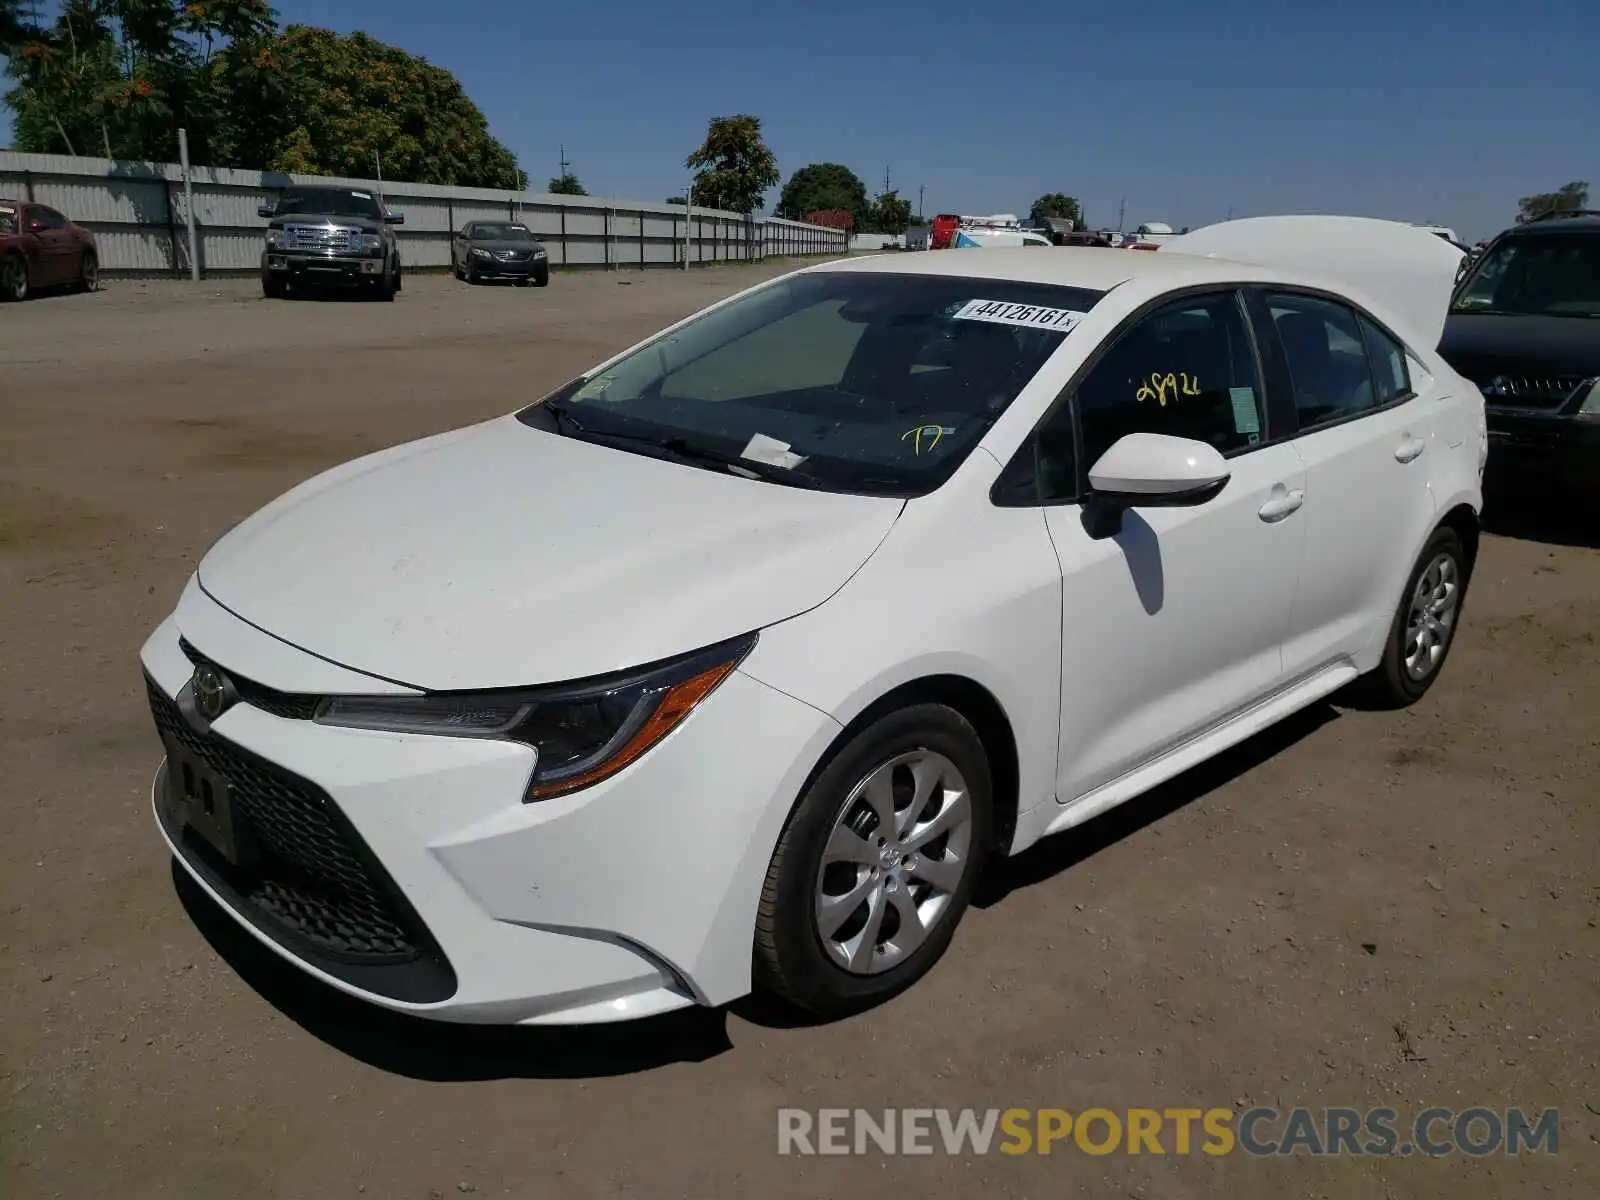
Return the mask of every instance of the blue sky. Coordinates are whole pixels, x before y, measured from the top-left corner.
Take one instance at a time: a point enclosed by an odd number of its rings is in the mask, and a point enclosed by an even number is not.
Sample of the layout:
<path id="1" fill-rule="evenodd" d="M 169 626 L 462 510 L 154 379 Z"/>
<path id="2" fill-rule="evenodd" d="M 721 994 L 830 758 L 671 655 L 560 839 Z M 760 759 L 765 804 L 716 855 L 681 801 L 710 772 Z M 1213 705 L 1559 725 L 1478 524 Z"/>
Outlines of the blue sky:
<path id="1" fill-rule="evenodd" d="M 843 161 L 879 191 L 887 167 L 892 185 L 927 211 L 1025 212 L 1035 195 L 1059 189 L 1082 199 L 1091 224 L 1115 225 L 1124 199 L 1128 227 L 1149 219 L 1196 226 L 1234 215 L 1319 211 L 1445 222 L 1473 240 L 1510 223 L 1518 196 L 1586 178 L 1600 194 L 1600 4 L 1593 0 L 1345 0 L 1340 4 L 1148 0 L 1137 5 L 896 3 L 713 4 L 698 0 L 614 0 L 602 6 L 503 0 L 277 0 L 282 20 L 369 32 L 454 71 L 539 187 L 559 169 L 560 145 L 592 193 L 658 200 L 683 190 L 683 158 L 702 139 L 710 115 L 756 113 L 784 174 L 813 161 Z"/>

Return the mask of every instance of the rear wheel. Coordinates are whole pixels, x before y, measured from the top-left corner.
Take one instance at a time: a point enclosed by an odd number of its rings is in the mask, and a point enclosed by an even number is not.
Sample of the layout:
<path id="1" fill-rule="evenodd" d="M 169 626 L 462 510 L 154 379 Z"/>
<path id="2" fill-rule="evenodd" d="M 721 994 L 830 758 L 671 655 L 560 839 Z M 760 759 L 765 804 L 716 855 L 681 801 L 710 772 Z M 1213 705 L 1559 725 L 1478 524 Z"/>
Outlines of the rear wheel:
<path id="1" fill-rule="evenodd" d="M 1380 708 L 1402 708 L 1420 699 L 1435 682 L 1453 643 L 1468 579 L 1467 559 L 1461 537 L 1446 526 L 1433 532 L 1407 580 L 1406 588 L 1392 622 L 1380 665 L 1361 681 L 1367 700 Z"/>
<path id="2" fill-rule="evenodd" d="M 96 254 L 92 251 L 86 251 L 81 258 L 79 277 L 77 281 L 77 290 L 86 293 L 98 290 L 98 263 Z"/>
<path id="3" fill-rule="evenodd" d="M 28 298 L 30 290 L 30 278 L 26 259 L 20 254 L 13 254 L 0 261 L 0 301 L 20 302 Z"/>
<path id="4" fill-rule="evenodd" d="M 988 843 L 991 802 L 991 771 L 981 742 L 971 724 L 949 707 L 929 702 L 890 713 L 855 736 L 823 768 L 801 798 L 774 851 L 759 906 L 754 945 L 757 982 L 767 990 L 804 1009 L 825 1016 L 841 1015 L 887 999 L 920 979 L 944 953 L 967 906 Z"/>

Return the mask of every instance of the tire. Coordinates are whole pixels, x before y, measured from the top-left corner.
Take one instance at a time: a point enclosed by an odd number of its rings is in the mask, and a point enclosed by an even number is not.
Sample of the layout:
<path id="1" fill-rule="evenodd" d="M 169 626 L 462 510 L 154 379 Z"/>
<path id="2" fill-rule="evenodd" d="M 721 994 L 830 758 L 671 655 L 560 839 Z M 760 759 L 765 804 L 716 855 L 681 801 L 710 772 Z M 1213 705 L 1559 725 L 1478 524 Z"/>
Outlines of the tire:
<path id="1" fill-rule="evenodd" d="M 371 296 L 381 302 L 393 302 L 396 292 L 395 282 L 392 276 L 386 274 L 371 285 Z"/>
<path id="2" fill-rule="evenodd" d="M 281 299 L 287 296 L 287 287 L 283 281 L 269 274 L 262 274 L 262 288 L 263 296 L 268 299 Z"/>
<path id="3" fill-rule="evenodd" d="M 456 280 L 461 281 L 466 281 L 466 275 L 460 265 L 453 264 L 452 269 L 453 274 Z"/>
<path id="4" fill-rule="evenodd" d="M 1362 698 L 1375 707 L 1393 709 L 1406 707 L 1421 699 L 1437 679 L 1454 641 L 1470 576 L 1464 545 L 1454 529 L 1441 527 L 1429 538 L 1410 574 L 1390 627 L 1380 665 L 1360 681 Z M 1426 645 L 1413 634 L 1421 628 Z M 1426 612 L 1426 623 L 1419 622 L 1419 614 Z"/>
<path id="5" fill-rule="evenodd" d="M 945 951 L 968 904 L 989 845 L 992 786 L 988 760 L 976 731 L 959 713 L 941 704 L 924 703 L 891 712 L 856 735 L 830 758 L 807 787 L 779 839 L 763 887 L 754 936 L 755 983 L 765 991 L 818 1016 L 833 1017 L 870 1007 L 908 988 L 929 971 Z M 896 824 L 911 820 L 925 831 L 878 846 L 883 820 L 862 793 L 887 776 Z M 931 925 L 912 948 L 899 947 L 908 907 Z M 916 794 L 914 769 L 922 773 L 927 788 L 920 821 L 908 817 Z M 939 831 L 934 804 L 942 800 L 953 817 L 952 830 Z M 846 844 L 872 861 L 839 857 Z M 837 901 L 826 917 L 819 910 L 828 897 Z M 865 940 L 875 918 L 878 922 L 870 944 Z M 939 835 L 927 842 L 929 828 Z"/>
<path id="6" fill-rule="evenodd" d="M 479 282 L 479 277 L 475 267 L 469 260 L 464 266 L 463 271 L 463 276 L 464 282 L 471 286 L 476 286 Z"/>
<path id="7" fill-rule="evenodd" d="M 403 271 L 400 263 L 397 260 L 394 267 L 393 280 L 393 290 L 397 295 L 403 290 Z"/>
<path id="8" fill-rule="evenodd" d="M 537 273 L 534 277 L 533 285 L 541 288 L 549 286 L 550 279 L 548 268 Z"/>
<path id="9" fill-rule="evenodd" d="M 29 271 L 26 259 L 20 254 L 13 254 L 0 261 L 0 302 L 20 302 L 27 299 L 31 291 Z"/>
<path id="10" fill-rule="evenodd" d="M 81 256 L 79 277 L 76 282 L 76 290 L 82 293 L 91 293 L 98 290 L 98 264 L 97 257 L 94 251 L 87 251 Z"/>

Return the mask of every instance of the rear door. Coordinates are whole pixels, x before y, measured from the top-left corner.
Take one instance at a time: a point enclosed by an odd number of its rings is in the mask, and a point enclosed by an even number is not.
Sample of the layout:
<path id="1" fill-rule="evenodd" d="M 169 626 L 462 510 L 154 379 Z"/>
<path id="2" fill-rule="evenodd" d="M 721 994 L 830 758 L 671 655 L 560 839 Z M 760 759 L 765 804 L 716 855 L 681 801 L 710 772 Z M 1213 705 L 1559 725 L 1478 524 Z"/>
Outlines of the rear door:
<path id="1" fill-rule="evenodd" d="M 1410 363 L 1402 339 L 1341 298 L 1309 289 L 1262 288 L 1251 297 L 1260 341 L 1266 349 L 1273 385 L 1291 393 L 1298 427 L 1294 443 L 1307 469 L 1303 513 L 1307 546 L 1285 646 L 1285 673 L 1292 679 L 1336 664 L 1362 661 L 1386 635 L 1416 553 L 1435 521 L 1436 505 L 1429 477 L 1441 450 L 1435 447 L 1439 384 Z"/>
<path id="2" fill-rule="evenodd" d="M 78 248 L 68 221 L 60 212 L 42 205 L 32 205 L 31 217 L 44 225 L 37 235 L 40 246 L 40 273 L 35 276 L 35 282 L 56 285 L 69 281 L 77 275 Z"/>

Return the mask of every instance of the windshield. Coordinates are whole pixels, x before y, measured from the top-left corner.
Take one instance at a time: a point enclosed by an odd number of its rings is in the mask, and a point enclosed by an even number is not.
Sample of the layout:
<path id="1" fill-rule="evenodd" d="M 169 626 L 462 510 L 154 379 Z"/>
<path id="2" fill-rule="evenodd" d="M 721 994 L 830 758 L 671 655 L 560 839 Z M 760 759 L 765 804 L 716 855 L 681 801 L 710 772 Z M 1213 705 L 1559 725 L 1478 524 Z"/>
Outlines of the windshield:
<path id="1" fill-rule="evenodd" d="M 317 189 L 291 190 L 285 192 L 278 201 L 275 211 L 276 215 L 308 214 L 347 217 L 359 217 L 382 220 L 383 212 L 376 199 L 368 192 L 352 190 Z"/>
<path id="2" fill-rule="evenodd" d="M 530 242 L 534 240 L 530 231 L 524 226 L 504 223 L 476 224 L 471 233 L 472 240 L 516 242 Z"/>
<path id="3" fill-rule="evenodd" d="M 1508 237 L 1482 256 L 1466 279 L 1449 311 L 1459 313 L 1600 317 L 1600 233 L 1543 233 Z"/>
<path id="4" fill-rule="evenodd" d="M 879 273 L 823 272 L 794 275 L 712 311 L 591 376 L 573 382 L 547 399 L 572 419 L 561 427 L 580 436 L 632 438 L 639 447 L 674 444 L 687 453 L 732 456 L 792 470 L 797 483 L 845 491 L 917 496 L 940 486 L 1103 293 L 1081 289 L 998 280 Z M 550 420 L 540 403 L 521 415 L 531 425 Z"/>

